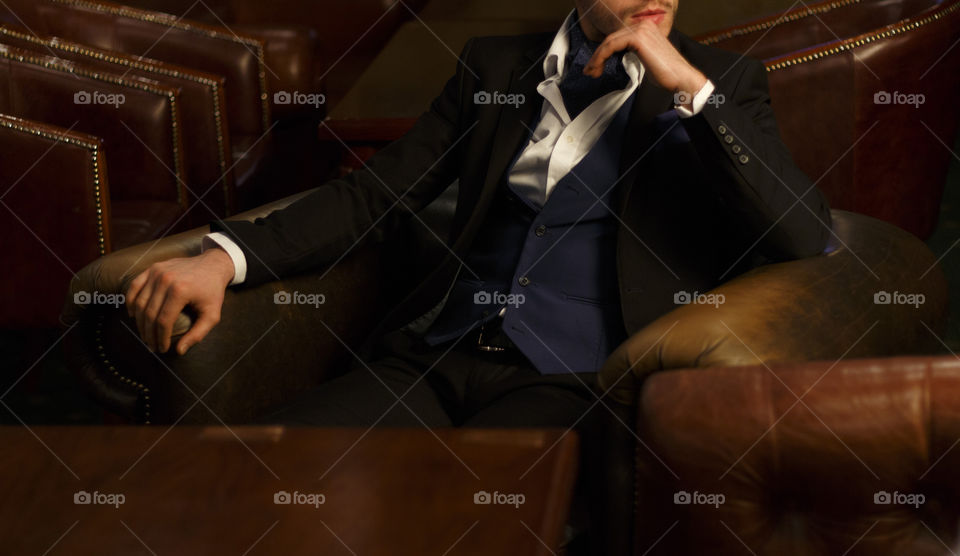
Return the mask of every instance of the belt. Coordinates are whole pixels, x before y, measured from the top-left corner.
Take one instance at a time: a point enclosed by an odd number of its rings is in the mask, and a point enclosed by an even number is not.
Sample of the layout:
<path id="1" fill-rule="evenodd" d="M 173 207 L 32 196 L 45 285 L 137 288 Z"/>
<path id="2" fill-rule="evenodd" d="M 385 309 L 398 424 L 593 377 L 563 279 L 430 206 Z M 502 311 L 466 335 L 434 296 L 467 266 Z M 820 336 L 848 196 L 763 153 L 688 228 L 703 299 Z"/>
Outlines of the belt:
<path id="1" fill-rule="evenodd" d="M 487 352 L 493 352 L 497 353 L 508 352 L 518 352 L 520 351 L 501 328 L 502 319 L 497 317 L 481 324 L 479 328 L 474 331 L 471 342 L 476 350 Z"/>

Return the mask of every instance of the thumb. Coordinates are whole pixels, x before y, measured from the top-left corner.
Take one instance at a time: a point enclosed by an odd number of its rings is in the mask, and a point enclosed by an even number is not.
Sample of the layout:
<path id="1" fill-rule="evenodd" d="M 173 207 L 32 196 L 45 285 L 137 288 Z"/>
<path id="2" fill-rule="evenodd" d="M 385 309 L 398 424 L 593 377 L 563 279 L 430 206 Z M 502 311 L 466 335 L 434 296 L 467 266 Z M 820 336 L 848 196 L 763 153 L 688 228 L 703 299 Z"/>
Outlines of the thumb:
<path id="1" fill-rule="evenodd" d="M 198 318 L 194 324 L 182 338 L 177 342 L 177 354 L 183 355 L 194 345 L 203 340 L 206 336 L 219 322 L 219 312 L 215 312 L 211 310 L 207 310 L 199 313 Z"/>

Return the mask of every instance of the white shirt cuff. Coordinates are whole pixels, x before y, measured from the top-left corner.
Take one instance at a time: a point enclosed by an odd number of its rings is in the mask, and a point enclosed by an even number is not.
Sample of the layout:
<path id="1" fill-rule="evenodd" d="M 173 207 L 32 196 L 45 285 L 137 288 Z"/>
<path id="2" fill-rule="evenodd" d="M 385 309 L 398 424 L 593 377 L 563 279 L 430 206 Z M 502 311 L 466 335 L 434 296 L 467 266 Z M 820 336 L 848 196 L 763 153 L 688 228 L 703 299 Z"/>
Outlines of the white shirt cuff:
<path id="1" fill-rule="evenodd" d="M 233 262 L 235 274 L 229 285 L 236 285 L 244 282 L 247 268 L 244 254 L 237 244 L 226 235 L 219 232 L 214 232 L 204 236 L 201 243 L 201 253 L 211 248 L 220 247 L 226 252 Z"/>
<path id="2" fill-rule="evenodd" d="M 714 84 L 709 79 L 694 97 L 692 101 L 692 110 L 681 105 L 677 105 L 674 107 L 680 118 L 688 118 L 700 113 L 715 89 Z"/>

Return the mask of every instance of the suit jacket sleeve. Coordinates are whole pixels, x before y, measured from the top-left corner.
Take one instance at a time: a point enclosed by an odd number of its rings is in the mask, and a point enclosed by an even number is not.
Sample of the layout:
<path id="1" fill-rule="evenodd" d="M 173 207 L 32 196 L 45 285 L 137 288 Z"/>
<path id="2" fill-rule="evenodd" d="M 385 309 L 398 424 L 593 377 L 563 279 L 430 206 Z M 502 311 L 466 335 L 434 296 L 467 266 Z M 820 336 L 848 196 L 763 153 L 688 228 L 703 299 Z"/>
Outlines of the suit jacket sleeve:
<path id="1" fill-rule="evenodd" d="M 253 222 L 231 221 L 213 221 L 211 231 L 225 233 L 239 245 L 248 264 L 245 284 L 252 285 L 276 279 L 285 275 L 331 263 L 348 251 L 362 245 L 379 242 L 391 235 L 402 221 L 426 206 L 455 180 L 457 173 L 458 146 L 468 128 L 461 119 L 462 90 L 472 90 L 472 84 L 464 82 L 474 77 L 462 68 L 469 60 L 471 40 L 461 54 L 457 72 L 446 84 L 441 93 L 405 136 L 381 150 L 367 161 L 366 167 L 326 183 L 304 198 Z"/>
<path id="2" fill-rule="evenodd" d="M 712 178 L 711 185 L 742 225 L 743 240 L 749 245 L 754 243 L 760 254 L 774 261 L 795 259 L 816 255 L 822 252 L 831 232 L 831 219 L 829 207 L 821 192 L 793 162 L 791 154 L 781 140 L 770 101 L 765 67 L 759 61 L 744 58 L 739 76 L 724 80 L 716 76 L 708 76 L 717 86 L 717 93 L 727 96 L 723 103 L 708 103 L 698 115 L 681 121 Z M 733 152 L 736 145 L 740 145 L 740 153 Z"/>

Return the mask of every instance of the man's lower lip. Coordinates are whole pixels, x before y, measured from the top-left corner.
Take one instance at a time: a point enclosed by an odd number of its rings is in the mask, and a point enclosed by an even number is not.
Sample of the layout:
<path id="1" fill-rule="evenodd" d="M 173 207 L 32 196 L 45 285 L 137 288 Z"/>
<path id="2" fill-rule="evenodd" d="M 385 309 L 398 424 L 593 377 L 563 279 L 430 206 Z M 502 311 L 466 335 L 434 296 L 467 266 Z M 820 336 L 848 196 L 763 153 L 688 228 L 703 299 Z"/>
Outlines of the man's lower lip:
<path id="1" fill-rule="evenodd" d="M 659 13 L 660 14 L 637 15 L 631 16 L 634 21 L 652 20 L 656 24 L 660 24 L 664 18 L 665 14 Z"/>

